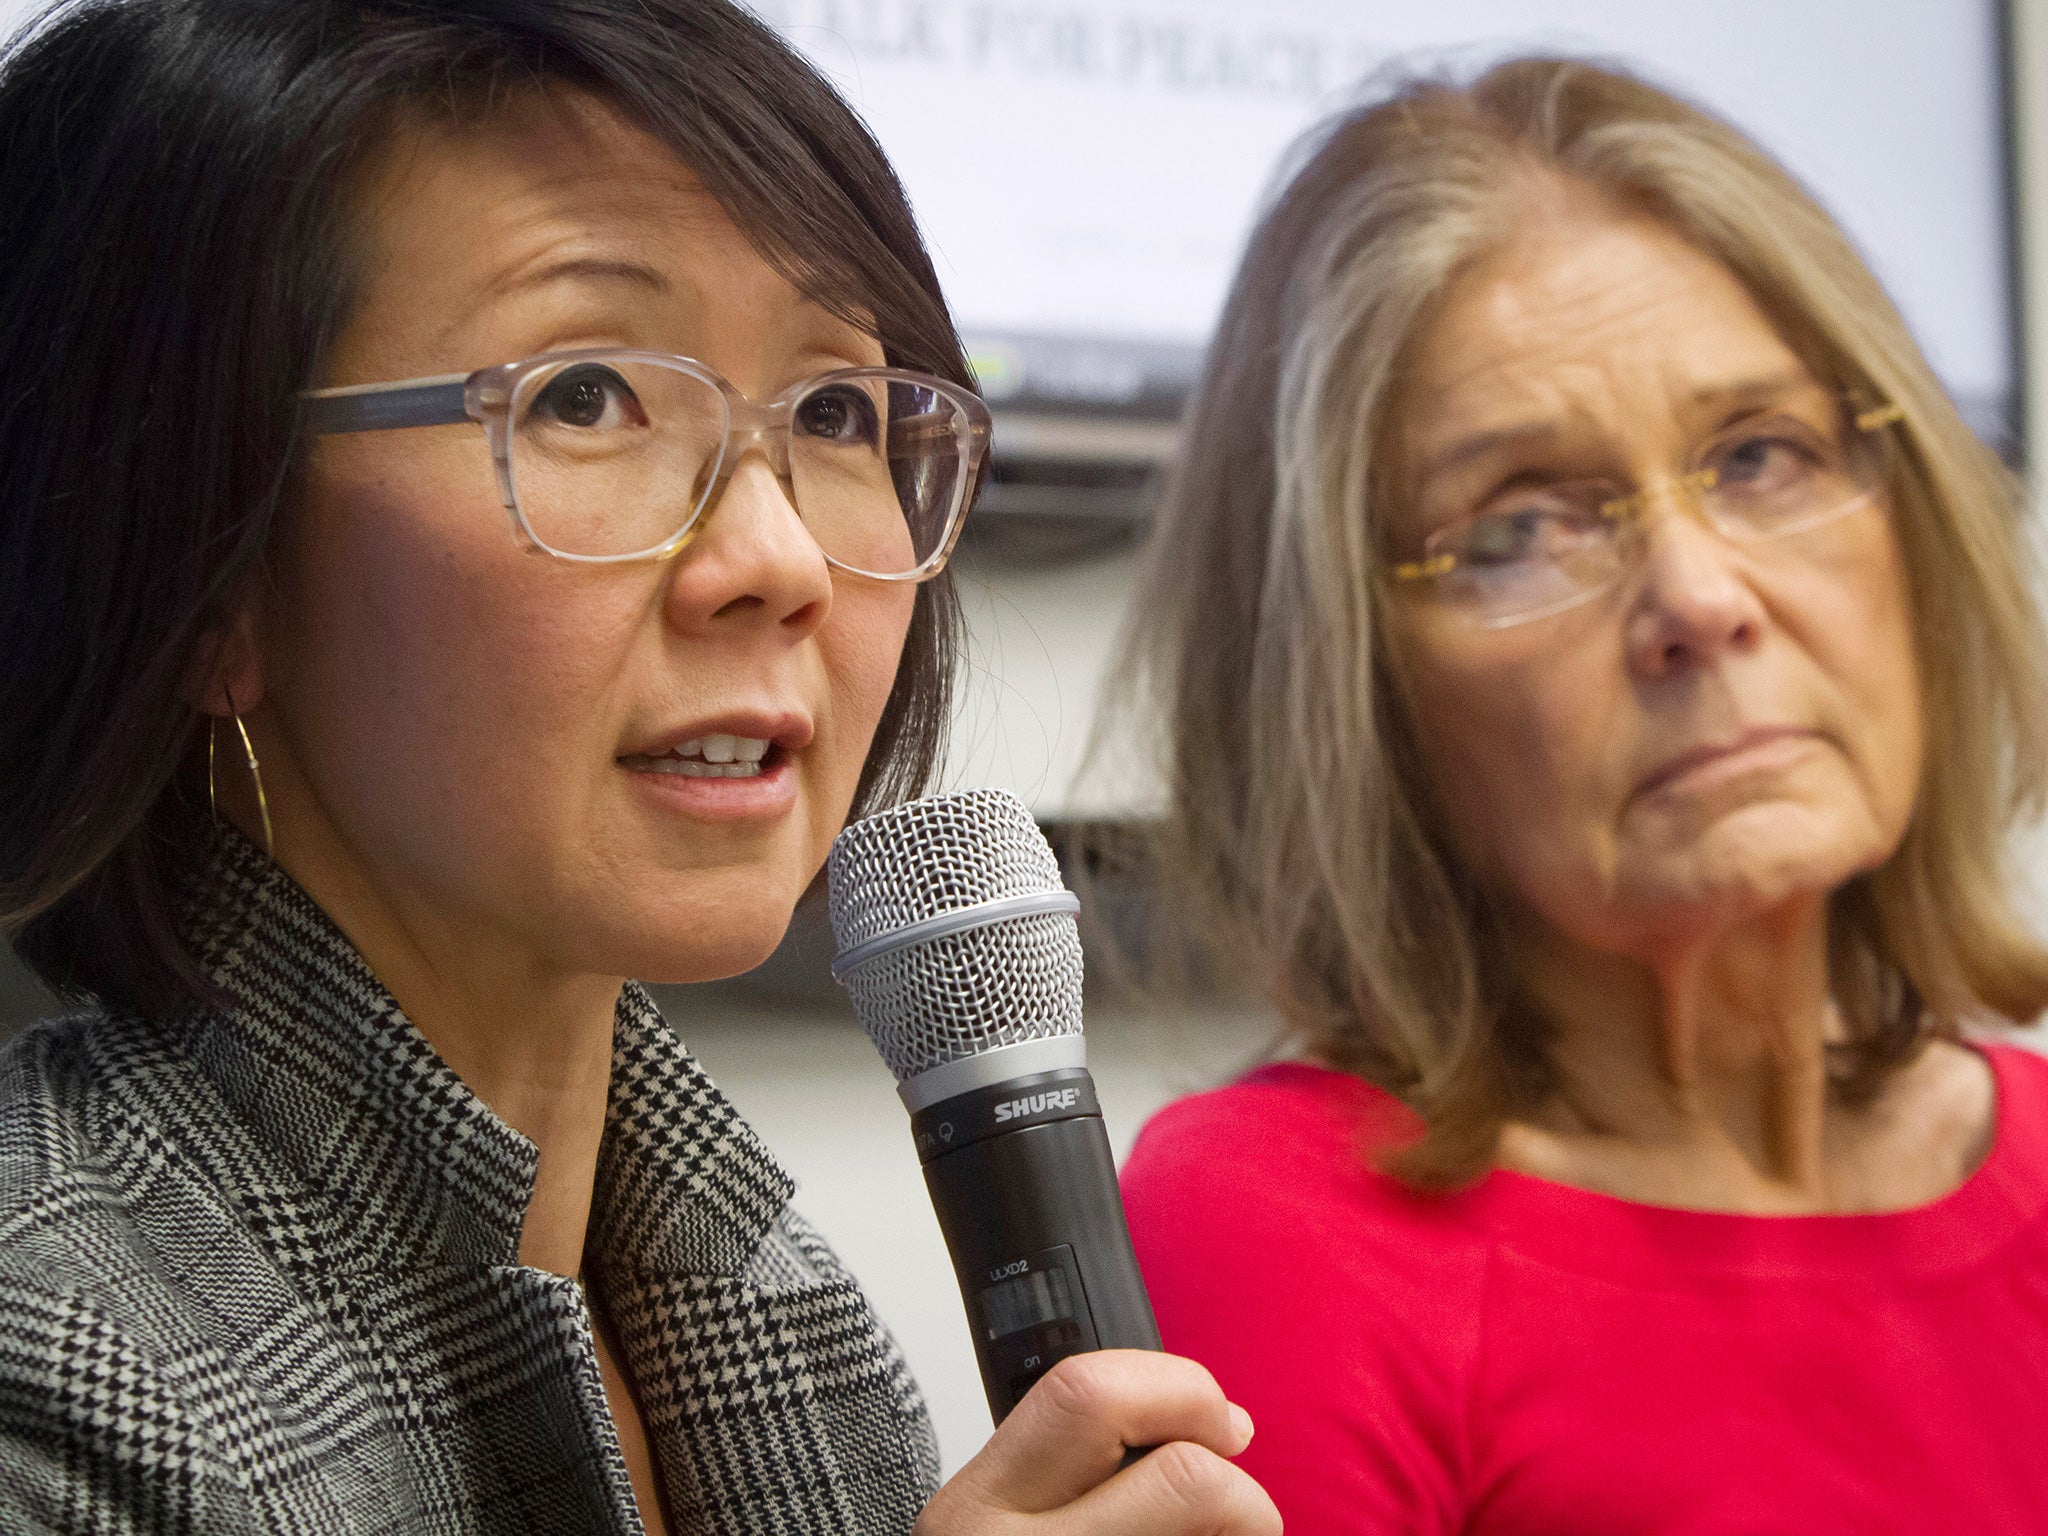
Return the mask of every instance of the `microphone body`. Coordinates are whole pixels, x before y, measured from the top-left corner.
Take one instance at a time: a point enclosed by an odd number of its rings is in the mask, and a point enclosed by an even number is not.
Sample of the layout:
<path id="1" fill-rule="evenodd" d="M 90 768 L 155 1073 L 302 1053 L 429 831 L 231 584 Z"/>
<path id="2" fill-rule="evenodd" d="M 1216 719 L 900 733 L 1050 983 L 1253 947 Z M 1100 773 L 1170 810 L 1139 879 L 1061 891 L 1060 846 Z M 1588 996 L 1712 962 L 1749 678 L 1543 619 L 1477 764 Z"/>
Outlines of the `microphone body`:
<path id="1" fill-rule="evenodd" d="M 1087 1069 L 1073 1068 L 1009 1081 L 941 1101 L 912 1118 L 925 1179 L 966 1305 L 992 1418 L 998 1423 L 1053 1363 L 1067 1355 L 1102 1348 L 1160 1348 L 1160 1338 L 1131 1244 L 1106 1132 Z"/>
<path id="2" fill-rule="evenodd" d="M 959 1283 L 992 1416 L 998 1423 L 1059 1358 L 1097 1348 L 1161 1348 L 1159 1333 L 1135 1258 L 1080 1028 L 1080 950 L 1073 914 L 1079 905 L 1060 883 L 1057 864 L 1025 805 L 1003 792 L 977 791 L 902 805 L 848 828 L 834 848 L 830 870 L 834 927 L 841 947 L 833 972 L 848 986 L 863 1024 L 897 1075 L 926 1183 Z"/>

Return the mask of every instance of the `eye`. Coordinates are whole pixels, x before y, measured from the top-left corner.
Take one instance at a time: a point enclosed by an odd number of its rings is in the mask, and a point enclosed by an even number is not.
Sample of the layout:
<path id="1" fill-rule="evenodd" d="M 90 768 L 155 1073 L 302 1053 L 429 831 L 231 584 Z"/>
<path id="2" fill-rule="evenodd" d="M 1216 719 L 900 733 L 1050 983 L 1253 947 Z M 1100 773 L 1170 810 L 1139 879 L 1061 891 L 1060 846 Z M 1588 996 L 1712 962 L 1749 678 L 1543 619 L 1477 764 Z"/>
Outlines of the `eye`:
<path id="1" fill-rule="evenodd" d="M 1594 488 L 1577 495 L 1552 493 L 1514 502 L 1472 518 L 1456 541 L 1455 551 L 1464 565 L 1479 568 L 1495 568 L 1558 558 L 1609 535 L 1610 531 L 1596 509 L 1603 490 Z"/>
<path id="2" fill-rule="evenodd" d="M 566 367 L 537 392 L 528 411 L 528 419 L 581 429 L 594 429 L 646 425 L 646 417 L 637 395 L 621 374 L 607 365 L 591 363 Z"/>
<path id="3" fill-rule="evenodd" d="M 1797 430 L 1775 429 L 1750 431 L 1716 448 L 1708 457 L 1707 466 L 1713 470 L 1717 486 L 1740 494 L 1767 495 L 1798 487 L 1826 468 L 1832 455 L 1825 445 Z"/>
<path id="4" fill-rule="evenodd" d="M 1541 546 L 1546 514 L 1539 509 L 1526 508 L 1513 511 L 1490 513 L 1475 519 L 1468 528 L 1462 541 L 1465 560 L 1476 565 L 1498 565 L 1527 558 Z"/>
<path id="5" fill-rule="evenodd" d="M 880 441 L 880 415 L 874 401 L 866 392 L 851 384 L 826 386 L 804 398 L 798 405 L 794 417 L 794 428 L 800 435 L 849 446 L 871 445 Z"/>

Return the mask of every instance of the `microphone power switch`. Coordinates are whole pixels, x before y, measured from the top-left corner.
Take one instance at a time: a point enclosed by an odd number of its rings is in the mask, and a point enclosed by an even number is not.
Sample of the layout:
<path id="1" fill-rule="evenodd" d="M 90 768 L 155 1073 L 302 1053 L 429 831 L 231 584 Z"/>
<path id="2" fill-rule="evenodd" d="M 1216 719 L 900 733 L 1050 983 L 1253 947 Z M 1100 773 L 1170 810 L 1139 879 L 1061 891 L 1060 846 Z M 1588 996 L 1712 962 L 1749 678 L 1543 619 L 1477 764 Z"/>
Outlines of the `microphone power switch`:
<path id="1" fill-rule="evenodd" d="M 1009 1402 L 990 1406 L 999 1419 L 1060 1359 L 1098 1347 L 1095 1327 L 1087 1306 L 1079 1267 L 1071 1246 L 1060 1245 L 989 1267 L 983 1274 L 988 1282 L 973 1298 L 972 1318 L 977 1330 L 976 1345 L 983 1362 L 985 1383 L 1001 1382 Z"/>

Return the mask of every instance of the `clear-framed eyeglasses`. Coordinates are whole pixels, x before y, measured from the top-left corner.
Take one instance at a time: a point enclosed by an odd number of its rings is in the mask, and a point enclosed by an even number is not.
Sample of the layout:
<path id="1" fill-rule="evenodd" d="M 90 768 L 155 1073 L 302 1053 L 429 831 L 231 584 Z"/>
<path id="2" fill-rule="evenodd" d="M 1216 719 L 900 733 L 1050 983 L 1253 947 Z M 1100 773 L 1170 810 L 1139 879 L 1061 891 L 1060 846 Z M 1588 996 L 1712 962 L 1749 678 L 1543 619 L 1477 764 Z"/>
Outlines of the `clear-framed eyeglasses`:
<path id="1" fill-rule="evenodd" d="M 581 349 L 548 353 L 463 374 L 312 390 L 300 394 L 303 428 L 321 435 L 477 422 L 487 434 L 503 500 L 517 535 L 534 550 L 568 560 L 598 563 L 665 559 L 684 547 L 745 455 L 760 450 L 828 562 L 838 569 L 877 580 L 921 582 L 939 573 L 954 548 L 991 436 L 989 412 L 973 393 L 931 376 L 892 368 L 857 367 L 828 371 L 757 404 L 709 367 L 687 357 L 636 350 Z"/>
<path id="2" fill-rule="evenodd" d="M 1533 485 L 1499 494 L 1476 514 L 1431 533 L 1416 558 L 1389 562 L 1384 569 L 1393 582 L 1424 589 L 1480 627 L 1502 628 L 1547 617 L 1596 598 L 1636 567 L 1645 545 L 1643 530 L 1662 489 L 1584 480 Z M 1680 503 L 1690 501 L 1721 536 L 1743 544 L 1789 537 L 1878 503 L 1888 482 L 1892 426 L 1903 417 L 1898 407 L 1850 396 L 1833 399 L 1828 409 L 1772 411 L 1744 419 L 1709 441 L 1697 456 L 1697 467 L 1668 483 Z"/>

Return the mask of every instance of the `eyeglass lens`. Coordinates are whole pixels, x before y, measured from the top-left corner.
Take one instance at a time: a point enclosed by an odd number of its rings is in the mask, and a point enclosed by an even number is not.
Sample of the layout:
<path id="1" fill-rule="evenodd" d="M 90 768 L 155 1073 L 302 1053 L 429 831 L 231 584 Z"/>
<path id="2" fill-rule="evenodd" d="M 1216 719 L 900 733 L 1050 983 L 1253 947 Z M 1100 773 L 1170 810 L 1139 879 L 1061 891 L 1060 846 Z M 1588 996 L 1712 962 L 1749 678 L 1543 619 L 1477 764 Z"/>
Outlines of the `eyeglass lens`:
<path id="1" fill-rule="evenodd" d="M 659 549 L 688 526 L 731 464 L 723 462 L 729 420 L 725 396 L 714 384 L 685 369 L 638 358 L 585 358 L 524 378 L 512 400 L 511 467 L 515 500 L 535 539 L 558 553 L 599 557 L 629 556 Z M 824 553 L 845 567 L 875 575 L 910 574 L 943 546 L 963 496 L 971 436 L 966 412 L 958 402 L 934 387 L 883 376 L 858 375 L 822 383 L 796 401 L 789 424 L 786 470 L 796 510 Z"/>
<path id="2" fill-rule="evenodd" d="M 1527 487 L 1430 541 L 1428 554 L 1454 558 L 1442 581 L 1442 593 L 1484 625 L 1497 626 L 1537 618 L 1586 598 L 1618 578 L 1641 546 L 1641 527 L 1651 496 L 1600 482 L 1571 482 Z M 1878 444 L 1845 417 L 1838 423 L 1790 413 L 1753 420 L 1707 448 L 1698 471 L 1675 484 L 1675 495 L 1696 497 L 1703 514 L 1724 536 L 1743 542 L 1774 539 L 1809 529 L 1868 503 L 1882 479 Z"/>

